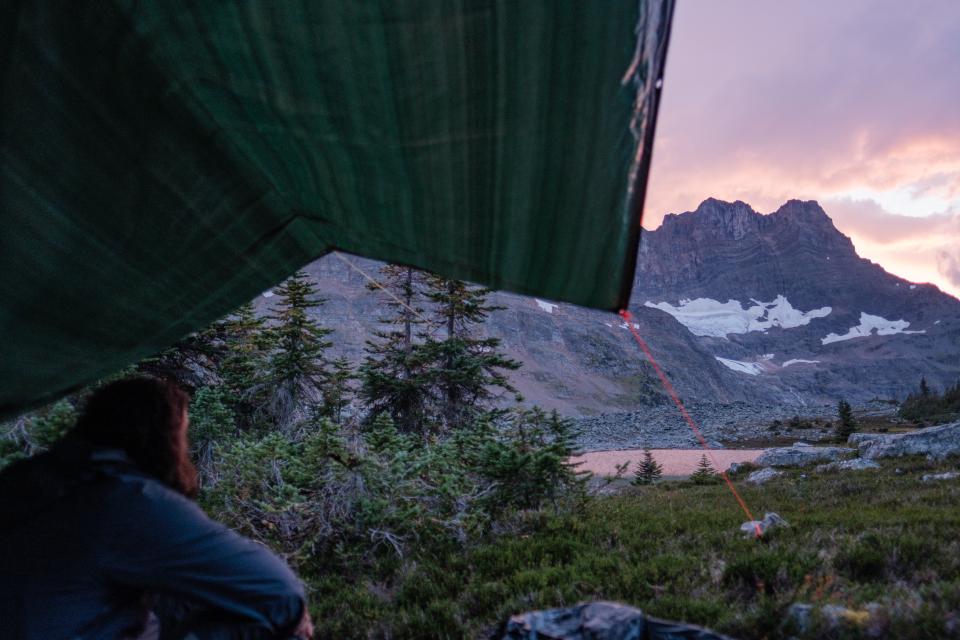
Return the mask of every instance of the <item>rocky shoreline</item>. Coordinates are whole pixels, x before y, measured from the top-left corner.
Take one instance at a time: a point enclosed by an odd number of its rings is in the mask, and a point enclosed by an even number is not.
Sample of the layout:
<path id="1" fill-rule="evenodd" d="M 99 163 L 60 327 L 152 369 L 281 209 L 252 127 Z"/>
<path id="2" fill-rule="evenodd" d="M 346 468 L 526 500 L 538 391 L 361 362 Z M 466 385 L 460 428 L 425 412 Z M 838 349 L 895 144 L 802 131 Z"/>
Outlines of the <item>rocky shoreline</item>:
<path id="1" fill-rule="evenodd" d="M 833 438 L 833 422 L 836 418 L 836 405 L 811 406 L 759 405 L 742 402 L 727 403 L 691 402 L 685 406 L 711 447 L 721 448 L 732 443 L 783 437 L 812 442 L 824 441 Z M 577 443 L 583 452 L 622 449 L 637 449 L 646 447 L 661 449 L 698 447 L 699 443 L 676 407 L 671 403 L 620 413 L 610 413 L 575 419 L 579 434 Z M 894 410 L 888 406 L 870 405 L 856 408 L 856 412 L 859 416 L 890 414 Z M 804 428 L 791 428 L 790 421 L 795 416 L 799 416 Z"/>

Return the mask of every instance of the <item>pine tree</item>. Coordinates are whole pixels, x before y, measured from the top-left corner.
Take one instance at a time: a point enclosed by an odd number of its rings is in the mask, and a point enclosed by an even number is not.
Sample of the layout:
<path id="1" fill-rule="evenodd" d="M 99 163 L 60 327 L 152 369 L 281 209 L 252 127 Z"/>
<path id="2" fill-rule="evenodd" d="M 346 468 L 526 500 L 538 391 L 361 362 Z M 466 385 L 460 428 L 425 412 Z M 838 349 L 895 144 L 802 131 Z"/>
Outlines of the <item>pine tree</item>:
<path id="1" fill-rule="evenodd" d="M 351 383 L 356 377 L 348 361 L 344 356 L 333 360 L 330 364 L 323 390 L 323 402 L 322 413 L 336 423 L 341 423 L 343 410 L 349 401 L 350 396 L 353 391 Z"/>
<path id="2" fill-rule="evenodd" d="M 251 302 L 240 307 L 222 323 L 225 354 L 220 364 L 219 373 L 223 384 L 226 400 L 230 405 L 241 428 L 247 429 L 253 426 L 260 411 L 266 405 L 268 386 L 265 379 L 268 371 L 271 346 L 271 333 L 266 330 L 264 319 L 256 314 Z"/>
<path id="3" fill-rule="evenodd" d="M 236 420 L 228 399 L 228 391 L 222 386 L 206 386 L 199 389 L 192 400 L 189 411 L 190 415 L 189 437 L 192 451 L 199 470 L 201 485 L 208 486 L 214 483 L 214 453 L 217 448 L 227 447 L 233 442 L 236 431 Z"/>
<path id="4" fill-rule="evenodd" d="M 269 411 L 281 430 L 289 430 L 303 418 L 312 414 L 316 405 L 322 403 L 324 386 L 327 379 L 327 364 L 324 354 L 326 349 L 333 344 L 324 339 L 333 331 L 322 327 L 309 316 L 309 311 L 322 305 L 326 301 L 315 297 L 315 290 L 306 273 L 298 272 L 274 290 L 279 297 L 278 305 L 271 310 L 270 320 L 274 324 L 268 329 L 275 350 L 269 360 L 267 380 L 270 393 L 268 403 Z"/>
<path id="5" fill-rule="evenodd" d="M 924 375 L 923 377 L 922 375 L 919 387 L 920 394 L 922 398 L 927 398 L 931 395 L 931 391 L 929 386 Z"/>
<path id="6" fill-rule="evenodd" d="M 659 481 L 662 477 L 662 466 L 657 462 L 648 448 L 644 448 L 644 458 L 637 467 L 634 475 L 633 484 L 638 485 L 650 485 Z"/>
<path id="7" fill-rule="evenodd" d="M 853 415 L 851 405 L 845 399 L 841 399 L 838 404 L 838 415 L 839 421 L 836 430 L 837 437 L 842 441 L 846 441 L 852 433 L 854 433 L 857 427 L 857 423 Z"/>
<path id="8" fill-rule="evenodd" d="M 693 484 L 700 485 L 714 484 L 719 480 L 719 476 L 712 466 L 706 455 L 707 454 L 703 454 L 695 472 L 690 476 L 690 480 Z"/>
<path id="9" fill-rule="evenodd" d="M 218 320 L 202 330 L 189 334 L 162 352 L 144 359 L 137 363 L 136 372 L 173 380 L 186 389 L 195 389 L 208 383 L 213 379 L 224 355 L 224 343 L 223 339 L 224 325 Z"/>
<path id="10" fill-rule="evenodd" d="M 440 429 L 447 431 L 472 421 L 482 409 L 497 397 L 496 389 L 506 392 L 515 392 L 505 372 L 518 369 L 520 364 L 499 352 L 500 339 L 476 337 L 477 327 L 487 320 L 489 313 L 502 308 L 486 303 L 490 290 L 471 286 L 464 282 L 430 275 L 427 296 L 434 303 L 433 318 L 438 328 L 444 332 L 443 340 L 428 335 L 423 346 L 429 365 L 429 376 L 433 393 L 431 419 Z"/>
<path id="11" fill-rule="evenodd" d="M 398 429 L 404 432 L 420 431 L 426 415 L 426 405 L 430 390 L 430 380 L 426 373 L 427 360 L 422 348 L 423 335 L 418 331 L 423 324 L 423 291 L 425 287 L 425 275 L 409 267 L 388 264 L 380 270 L 384 278 L 375 285 L 368 285 L 369 290 L 381 292 L 385 304 L 390 312 L 380 320 L 388 329 L 375 332 L 375 339 L 367 342 L 367 355 L 357 374 L 361 382 L 360 395 L 366 401 L 370 414 L 376 416 L 386 412 Z"/>

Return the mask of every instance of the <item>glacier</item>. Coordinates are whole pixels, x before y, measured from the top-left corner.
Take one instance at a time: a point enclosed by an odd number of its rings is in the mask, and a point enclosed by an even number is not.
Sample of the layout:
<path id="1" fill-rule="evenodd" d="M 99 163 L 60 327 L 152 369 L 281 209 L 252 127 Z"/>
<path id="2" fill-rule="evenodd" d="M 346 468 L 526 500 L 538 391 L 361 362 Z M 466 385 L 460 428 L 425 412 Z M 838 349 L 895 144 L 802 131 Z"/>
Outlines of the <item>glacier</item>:
<path id="1" fill-rule="evenodd" d="M 664 302 L 655 303 L 650 301 L 645 302 L 645 306 L 663 311 L 671 315 L 695 335 L 725 338 L 728 334 L 743 334 L 755 331 L 764 332 L 773 327 L 790 328 L 807 325 L 814 319 L 826 317 L 832 312 L 832 308 L 827 306 L 805 312 L 795 308 L 784 295 L 778 295 L 774 300 L 767 302 L 750 299 L 751 305 L 746 307 L 738 300 L 729 300 L 725 303 L 708 298 L 687 299 L 681 300 L 677 306 Z"/>
<path id="2" fill-rule="evenodd" d="M 823 345 L 858 338 L 871 336 L 875 330 L 877 335 L 914 334 L 924 334 L 926 330 L 907 330 L 910 325 L 910 321 L 902 320 L 888 320 L 881 317 L 861 312 L 859 325 L 850 328 L 846 334 L 839 335 L 834 333 L 829 334 L 821 340 Z"/>
<path id="3" fill-rule="evenodd" d="M 763 368 L 760 364 L 753 362 L 744 362 L 715 356 L 715 359 L 728 368 L 732 370 L 750 375 L 758 375 L 763 372 Z"/>

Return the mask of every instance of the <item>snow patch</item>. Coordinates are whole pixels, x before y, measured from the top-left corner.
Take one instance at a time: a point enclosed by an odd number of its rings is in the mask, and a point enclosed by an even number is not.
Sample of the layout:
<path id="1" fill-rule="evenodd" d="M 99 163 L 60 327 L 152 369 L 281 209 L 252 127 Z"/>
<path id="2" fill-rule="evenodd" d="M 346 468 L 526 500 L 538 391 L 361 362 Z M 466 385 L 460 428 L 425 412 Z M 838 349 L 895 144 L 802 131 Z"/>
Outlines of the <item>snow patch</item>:
<path id="1" fill-rule="evenodd" d="M 940 321 L 939 319 L 934 322 L 934 325 L 936 325 L 940 324 L 941 320 Z"/>
<path id="2" fill-rule="evenodd" d="M 909 288 L 912 290 L 916 289 L 917 285 L 913 284 L 911 284 Z"/>
<path id="3" fill-rule="evenodd" d="M 794 364 L 816 364 L 821 362 L 816 360 L 796 359 L 791 359 L 784 362 L 781 366 L 784 368 Z"/>
<path id="4" fill-rule="evenodd" d="M 544 311 L 548 313 L 552 314 L 553 312 L 558 306 L 557 304 L 546 302 L 535 298 L 537 305 Z"/>
<path id="5" fill-rule="evenodd" d="M 807 325 L 814 319 L 825 317 L 833 311 L 829 306 L 805 312 L 795 309 L 785 296 L 779 295 L 772 301 L 766 302 L 750 299 L 753 305 L 745 308 L 739 301 L 729 300 L 725 303 L 708 298 L 682 299 L 676 307 L 666 302 L 655 303 L 646 301 L 644 306 L 658 309 L 671 315 L 694 334 L 700 336 L 725 337 L 729 334 L 742 334 L 755 331 L 764 332 L 773 327 L 792 328 Z"/>
<path id="6" fill-rule="evenodd" d="M 762 360 L 768 361 L 772 360 L 775 356 L 775 354 L 770 353 L 772 354 L 763 354 L 761 357 Z"/>
<path id="7" fill-rule="evenodd" d="M 728 368 L 732 370 L 750 375 L 758 375 L 763 372 L 763 367 L 757 363 L 743 362 L 715 356 L 715 359 Z"/>
<path id="8" fill-rule="evenodd" d="M 891 320 L 861 312 L 859 325 L 850 328 L 846 334 L 840 335 L 832 333 L 821 339 L 822 345 L 858 338 L 871 336 L 875 330 L 877 335 L 914 334 L 923 334 L 926 330 L 908 331 L 911 322 L 904 320 Z"/>
<path id="9" fill-rule="evenodd" d="M 272 290 L 268 290 L 264 292 L 263 292 L 262 296 L 265 298 L 270 298 L 274 296 L 274 292 Z"/>

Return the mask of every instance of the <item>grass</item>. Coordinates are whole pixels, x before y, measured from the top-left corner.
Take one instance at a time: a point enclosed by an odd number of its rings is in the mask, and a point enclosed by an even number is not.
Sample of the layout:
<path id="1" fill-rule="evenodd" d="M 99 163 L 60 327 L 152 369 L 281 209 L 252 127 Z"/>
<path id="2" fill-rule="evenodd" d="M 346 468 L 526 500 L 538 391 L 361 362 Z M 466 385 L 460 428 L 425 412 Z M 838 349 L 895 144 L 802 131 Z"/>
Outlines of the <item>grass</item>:
<path id="1" fill-rule="evenodd" d="M 860 472 L 795 472 L 757 488 L 737 482 L 747 503 L 759 518 L 766 511 L 776 511 L 791 524 L 759 542 L 741 538 L 738 530 L 745 517 L 723 485 L 697 486 L 671 481 L 655 487 L 623 487 L 620 494 L 595 498 L 574 515 L 526 514 L 516 533 L 466 551 L 455 549 L 423 549 L 404 559 L 402 577 L 393 584 L 379 584 L 373 576 L 312 575 L 313 605 L 323 637 L 487 637 L 512 613 L 568 605 L 584 600 L 611 599 L 638 606 L 648 614 L 705 625 L 738 638 L 778 638 L 796 635 L 784 619 L 791 603 L 838 604 L 854 610 L 848 621 L 832 629 L 816 617 L 803 638 L 866 638 L 865 615 L 855 613 L 876 602 L 884 613 L 873 620 L 892 638 L 960 637 L 960 481 L 922 483 L 922 474 L 957 468 L 959 460 L 934 463 L 912 458 L 885 462 L 881 470 Z"/>

